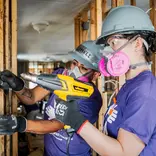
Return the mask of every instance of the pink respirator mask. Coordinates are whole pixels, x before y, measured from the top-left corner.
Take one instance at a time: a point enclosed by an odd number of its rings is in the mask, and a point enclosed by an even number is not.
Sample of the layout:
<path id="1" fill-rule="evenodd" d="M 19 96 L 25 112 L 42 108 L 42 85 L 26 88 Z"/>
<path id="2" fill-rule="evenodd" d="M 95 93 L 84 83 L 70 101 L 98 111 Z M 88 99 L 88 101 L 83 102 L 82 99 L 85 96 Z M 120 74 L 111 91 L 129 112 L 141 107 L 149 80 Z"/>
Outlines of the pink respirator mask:
<path id="1" fill-rule="evenodd" d="M 120 76 L 124 74 L 129 70 L 130 62 L 130 61 L 127 55 L 121 51 L 119 51 L 114 54 L 112 54 L 102 58 L 99 62 L 98 67 L 99 65 L 99 69 L 102 74 L 107 77 L 112 76 Z"/>
<path id="2" fill-rule="evenodd" d="M 107 77 L 114 76 L 120 76 L 126 73 L 130 68 L 130 61 L 128 56 L 123 52 L 121 50 L 127 45 L 131 42 L 135 40 L 136 38 L 140 36 L 141 35 L 136 35 L 136 36 L 132 38 L 132 39 L 127 42 L 117 50 L 115 51 L 109 46 L 105 48 L 102 52 L 103 54 L 101 55 L 103 55 L 101 59 L 98 64 L 99 69 L 101 73 L 102 74 Z M 111 49 L 109 50 L 108 51 L 110 52 L 107 52 L 107 48 Z"/>

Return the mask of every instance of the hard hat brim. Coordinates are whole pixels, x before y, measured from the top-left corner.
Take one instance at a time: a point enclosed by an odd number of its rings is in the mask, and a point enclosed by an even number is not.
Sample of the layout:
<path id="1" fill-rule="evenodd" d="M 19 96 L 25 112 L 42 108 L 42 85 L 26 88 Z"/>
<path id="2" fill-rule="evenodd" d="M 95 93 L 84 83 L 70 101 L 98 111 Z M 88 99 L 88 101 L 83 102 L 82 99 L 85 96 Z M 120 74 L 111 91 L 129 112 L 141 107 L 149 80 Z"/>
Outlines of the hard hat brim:
<path id="1" fill-rule="evenodd" d="M 105 44 L 105 40 L 109 35 L 113 35 L 118 33 L 121 34 L 127 34 L 140 33 L 145 32 L 152 33 L 156 33 L 155 31 L 147 30 L 149 29 L 145 30 L 141 30 L 135 29 L 137 30 L 128 29 L 124 31 L 118 30 L 112 32 L 114 33 L 111 32 L 104 35 L 99 36 L 96 40 L 95 42 L 97 45 L 104 44 Z"/>
<path id="2" fill-rule="evenodd" d="M 69 54 L 70 54 L 72 58 L 76 60 L 82 64 L 87 68 L 97 70 L 98 72 L 98 68 L 94 67 L 91 63 L 88 63 L 87 60 L 86 60 L 78 54 L 77 53 L 79 52 L 75 51 L 70 51 Z"/>

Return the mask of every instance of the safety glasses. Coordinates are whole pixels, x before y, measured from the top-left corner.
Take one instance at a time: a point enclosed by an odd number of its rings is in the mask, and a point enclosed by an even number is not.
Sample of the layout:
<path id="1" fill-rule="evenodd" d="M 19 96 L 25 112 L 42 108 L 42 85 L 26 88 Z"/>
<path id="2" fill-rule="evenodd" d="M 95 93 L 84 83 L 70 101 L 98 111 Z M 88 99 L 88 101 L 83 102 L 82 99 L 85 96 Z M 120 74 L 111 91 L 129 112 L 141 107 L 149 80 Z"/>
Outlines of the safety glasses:
<path id="1" fill-rule="evenodd" d="M 106 45 L 104 49 L 99 52 L 104 56 L 108 58 L 115 54 L 124 48 L 130 43 L 131 43 L 137 39 L 137 38 L 141 36 L 139 34 L 134 36 L 132 37 L 131 35 L 131 37 L 128 41 L 128 37 L 127 39 L 123 36 L 115 36 L 115 35 L 110 37 L 107 41 L 108 41 L 108 48 L 109 46 L 111 50 L 109 51 L 105 50 L 107 49 Z"/>
<path id="2" fill-rule="evenodd" d="M 116 45 L 121 42 L 128 40 L 130 40 L 136 36 L 140 35 L 139 36 L 141 35 L 138 34 L 115 34 L 117 35 L 108 36 L 105 40 L 105 46 L 111 46 Z"/>

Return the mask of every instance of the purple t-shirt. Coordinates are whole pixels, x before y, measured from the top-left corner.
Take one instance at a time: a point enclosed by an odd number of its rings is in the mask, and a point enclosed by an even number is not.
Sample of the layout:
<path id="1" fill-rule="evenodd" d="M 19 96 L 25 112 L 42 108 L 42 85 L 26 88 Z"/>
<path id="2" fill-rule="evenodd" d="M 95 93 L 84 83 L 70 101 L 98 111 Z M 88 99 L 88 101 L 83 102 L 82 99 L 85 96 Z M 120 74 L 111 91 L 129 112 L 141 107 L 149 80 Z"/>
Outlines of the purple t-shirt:
<path id="1" fill-rule="evenodd" d="M 145 147 L 140 154 L 140 156 L 155 156 L 156 154 L 156 100 L 156 79 L 150 71 L 144 71 L 134 78 L 126 81 L 126 82 L 123 86 L 119 92 L 117 96 L 117 100 L 116 104 L 112 103 L 109 107 L 105 115 L 105 118 L 103 126 L 105 134 L 114 138 L 117 138 L 119 128 L 123 128 L 123 129 L 135 134 L 136 135 L 145 143 Z"/>
<path id="2" fill-rule="evenodd" d="M 67 134 L 65 130 L 60 130 L 54 133 L 46 134 L 44 136 L 45 154 L 43 155 L 48 156 L 66 156 L 67 146 L 67 138 L 68 138 Z M 80 111 L 91 123 L 95 123 L 97 121 L 99 112 L 102 105 L 102 99 L 100 93 L 96 87 L 94 85 L 94 91 L 93 95 L 89 98 L 84 100 L 79 100 L 77 101 L 80 106 Z M 90 151 L 90 147 L 80 136 L 75 133 L 72 138 L 69 147 L 69 152 L 71 156 L 89 156 L 91 155 Z M 52 94 L 46 106 L 45 111 L 45 116 L 44 114 L 45 120 L 50 120 L 54 118 L 55 118 L 55 96 L 56 95 Z M 57 74 L 63 72 L 63 69 L 60 69 L 59 72 L 57 70 Z"/>

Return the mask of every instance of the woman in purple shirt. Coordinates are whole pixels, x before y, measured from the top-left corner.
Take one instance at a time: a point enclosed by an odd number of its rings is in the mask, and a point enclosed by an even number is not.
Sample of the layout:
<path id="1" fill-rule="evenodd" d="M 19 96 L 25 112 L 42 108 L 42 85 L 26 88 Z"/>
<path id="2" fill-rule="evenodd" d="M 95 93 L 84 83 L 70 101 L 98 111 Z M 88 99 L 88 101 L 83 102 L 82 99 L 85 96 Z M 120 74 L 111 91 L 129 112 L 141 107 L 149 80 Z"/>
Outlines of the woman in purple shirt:
<path id="1" fill-rule="evenodd" d="M 103 129 L 103 133 L 102 133 L 87 121 L 86 118 L 79 113 L 74 101 L 66 104 L 67 108 L 63 117 L 56 113 L 57 119 L 74 128 L 77 132 L 95 151 L 101 155 L 106 156 L 156 156 L 156 94 L 156 79 L 153 75 L 148 66 L 152 52 L 156 51 L 155 38 L 156 34 L 153 26 L 147 14 L 142 10 L 133 6 L 121 6 L 123 7 L 118 7 L 111 10 L 103 23 L 102 34 L 97 40 L 97 44 L 104 44 L 105 46 L 102 52 L 105 63 L 101 68 L 101 72 L 106 76 L 110 75 L 113 76 L 119 76 L 124 73 L 126 77 L 126 81 L 116 96 L 114 101 L 109 107 L 104 117 Z M 128 65 L 127 70 L 125 67 Z M 116 63 L 116 57 L 118 60 Z M 118 70 L 122 67 L 122 69 Z M 75 119 L 79 118 L 79 120 Z"/>

